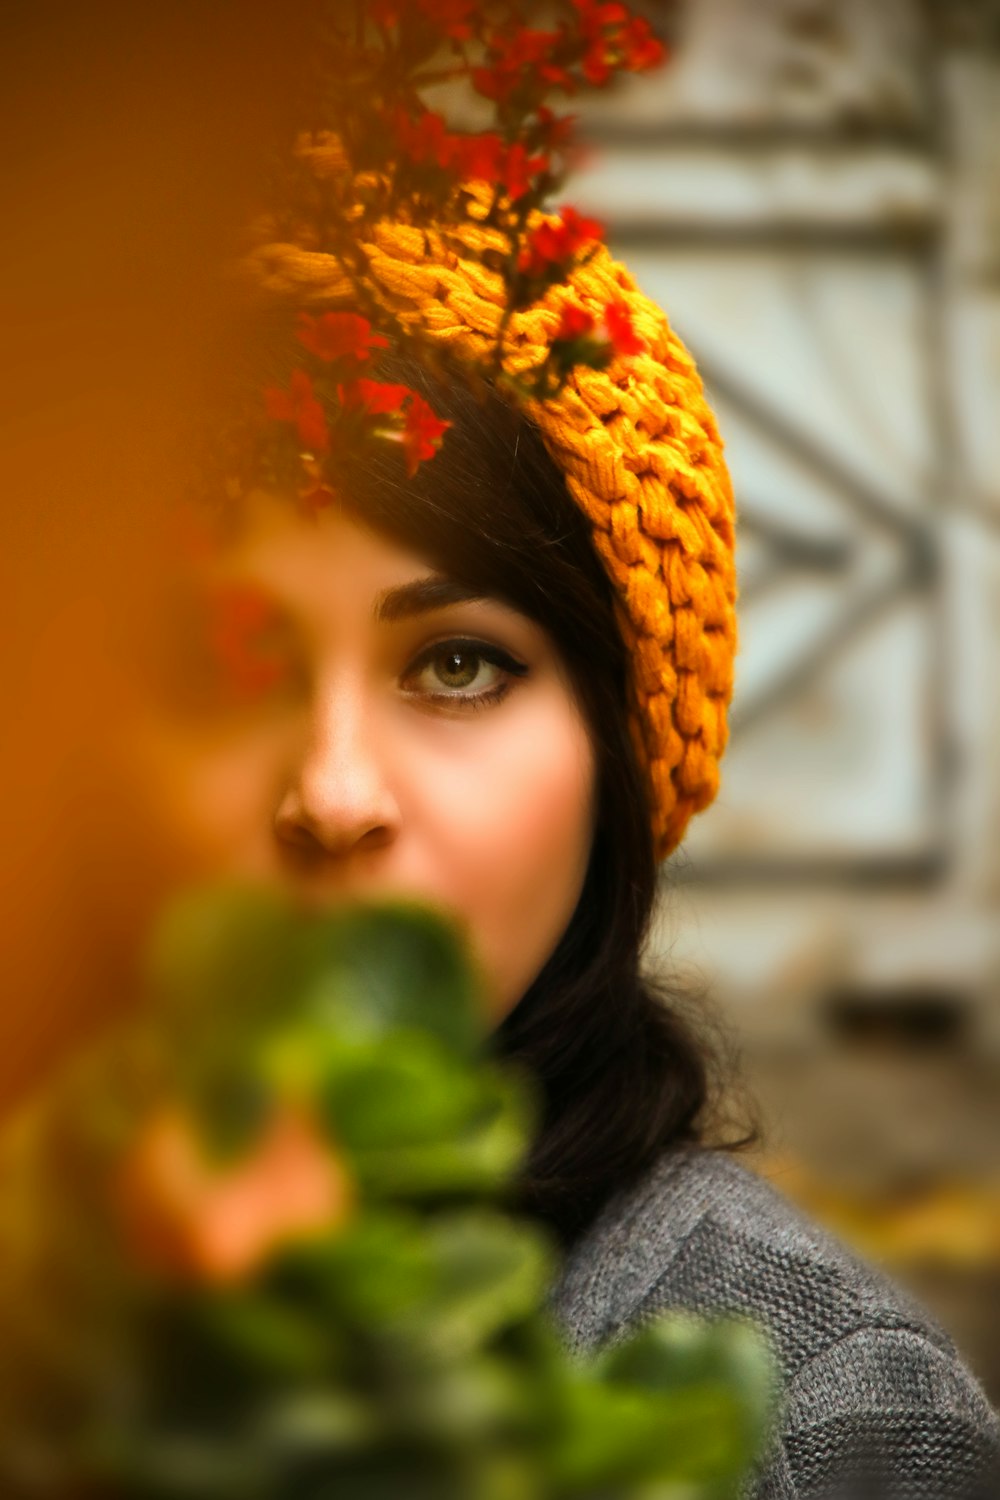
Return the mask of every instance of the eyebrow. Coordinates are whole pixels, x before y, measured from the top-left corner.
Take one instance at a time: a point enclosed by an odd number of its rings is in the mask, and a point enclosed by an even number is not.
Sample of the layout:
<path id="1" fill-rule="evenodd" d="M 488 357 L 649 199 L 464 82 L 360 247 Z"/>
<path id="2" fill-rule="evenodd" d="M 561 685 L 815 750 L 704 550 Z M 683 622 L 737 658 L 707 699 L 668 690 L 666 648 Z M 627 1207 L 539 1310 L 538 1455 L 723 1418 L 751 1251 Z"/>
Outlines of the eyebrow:
<path id="1" fill-rule="evenodd" d="M 427 578 L 417 580 L 382 591 L 377 595 L 373 608 L 373 617 L 377 623 L 392 623 L 460 603 L 481 601 L 487 597 L 481 590 L 471 588 L 445 576 L 433 575 Z"/>

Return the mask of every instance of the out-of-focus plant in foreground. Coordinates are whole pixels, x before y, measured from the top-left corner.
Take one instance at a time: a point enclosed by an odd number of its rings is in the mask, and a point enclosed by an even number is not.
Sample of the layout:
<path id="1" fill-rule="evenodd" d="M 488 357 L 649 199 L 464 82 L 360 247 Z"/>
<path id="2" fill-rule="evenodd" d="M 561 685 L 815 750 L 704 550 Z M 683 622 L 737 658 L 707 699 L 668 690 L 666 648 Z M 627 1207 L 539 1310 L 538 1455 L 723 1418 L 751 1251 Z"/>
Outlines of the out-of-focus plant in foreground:
<path id="1" fill-rule="evenodd" d="M 0 1150 L 0 1484 L 4 1497 L 112 1497 L 383 1500 L 524 1500 L 572 1497 L 696 1500 L 733 1495 L 765 1432 L 770 1369 L 762 1344 L 748 1327 L 661 1317 L 589 1361 L 567 1353 L 545 1309 L 559 1257 L 543 1229 L 510 1211 L 511 1189 L 530 1140 L 536 1108 L 527 1080 L 489 1056 L 473 972 L 449 926 L 434 913 L 403 904 L 306 915 L 259 893 L 219 890 L 187 896 L 169 911 L 154 945 L 148 994 L 130 1019 L 53 1081 L 3 1132 Z"/>

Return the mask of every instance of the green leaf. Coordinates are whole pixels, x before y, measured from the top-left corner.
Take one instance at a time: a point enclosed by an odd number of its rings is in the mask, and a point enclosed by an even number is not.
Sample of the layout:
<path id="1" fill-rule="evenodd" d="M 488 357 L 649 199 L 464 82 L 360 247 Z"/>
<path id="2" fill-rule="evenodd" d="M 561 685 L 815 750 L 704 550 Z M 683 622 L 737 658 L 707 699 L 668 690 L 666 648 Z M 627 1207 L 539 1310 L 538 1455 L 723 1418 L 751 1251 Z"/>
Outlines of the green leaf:
<path id="1" fill-rule="evenodd" d="M 720 1384 L 740 1392 L 745 1419 L 744 1425 L 753 1443 L 764 1433 L 773 1415 L 780 1382 L 777 1361 L 763 1330 L 743 1318 L 714 1317 L 709 1320 L 675 1311 L 660 1314 L 627 1340 L 608 1349 L 596 1360 L 595 1369 L 608 1382 L 664 1392 L 708 1384 Z"/>
<path id="2" fill-rule="evenodd" d="M 303 911 L 270 892 L 248 887 L 201 887 L 177 897 L 162 916 L 150 944 L 149 986 L 162 1022 L 202 1032 L 236 1024 L 245 1039 L 257 1030 L 308 1016 L 331 1023 L 347 1036 L 379 1037 L 400 1028 L 419 1027 L 466 1056 L 475 1052 L 486 1031 L 478 980 L 458 928 L 442 911 L 414 902 L 343 903 L 329 912 Z"/>
<path id="3" fill-rule="evenodd" d="M 260 1371 L 270 1379 L 296 1380 L 314 1377 L 335 1367 L 341 1338 L 334 1327 L 321 1325 L 310 1312 L 256 1288 L 232 1288 L 201 1299 L 197 1312 L 198 1332 L 208 1341 L 222 1345 L 233 1360 Z"/>
<path id="4" fill-rule="evenodd" d="M 229 1018 L 241 1020 L 245 1035 L 271 1019 L 283 1001 L 288 1015 L 306 990 L 313 961 L 307 940 L 309 922 L 286 901 L 256 887 L 201 886 L 178 895 L 165 909 L 150 940 L 148 955 L 148 991 L 161 1023 L 173 1029 L 191 1027 L 201 1033 Z"/>
<path id="5" fill-rule="evenodd" d="M 517 1078 L 498 1074 L 483 1076 L 483 1092 L 490 1088 L 493 1096 L 484 1098 L 481 1114 L 460 1134 L 445 1136 L 433 1141 L 351 1149 L 349 1125 L 343 1136 L 352 1167 L 366 1197 L 420 1199 L 462 1194 L 491 1195 L 510 1183 L 522 1162 L 529 1144 L 531 1115 L 525 1091 Z"/>
<path id="6" fill-rule="evenodd" d="M 457 929 L 441 912 L 415 903 L 396 902 L 375 906 L 358 906 L 328 920 L 318 945 L 336 985 L 320 983 L 313 993 L 313 1007 L 328 1005 L 349 1034 L 376 1037 L 401 1029 L 421 1028 L 461 1055 L 472 1056 L 479 1048 L 487 1026 L 480 996 L 481 988 Z"/>
<path id="7" fill-rule="evenodd" d="M 323 1102 L 336 1135 L 349 1151 L 427 1143 L 466 1129 L 483 1106 L 485 1089 L 478 1073 L 447 1051 L 436 1037 L 410 1028 L 366 1045 L 343 1051 L 329 1074 L 323 1093 Z"/>
<path id="8" fill-rule="evenodd" d="M 372 1404 L 357 1393 L 327 1387 L 311 1390 L 291 1391 L 272 1403 L 259 1417 L 255 1435 L 257 1445 L 271 1462 L 288 1455 L 323 1454 L 329 1460 L 334 1456 L 372 1445 L 381 1434 L 382 1424 Z"/>
<path id="9" fill-rule="evenodd" d="M 435 1283 L 435 1268 L 418 1215 L 371 1210 L 327 1244 L 305 1244 L 289 1248 L 275 1272 L 276 1284 L 290 1296 L 317 1310 L 324 1325 L 330 1318 L 353 1330 L 366 1327 L 374 1333 L 407 1314 L 430 1295 Z"/>
<path id="10" fill-rule="evenodd" d="M 405 1324 L 420 1333 L 427 1345 L 453 1360 L 469 1356 L 504 1329 L 532 1316 L 540 1308 L 553 1266 L 554 1252 L 548 1238 L 537 1226 L 519 1222 L 492 1209 L 483 1208 L 439 1213 L 429 1220 L 424 1234 L 434 1268 L 434 1283 L 428 1296 L 415 1308 Z"/>
<path id="11" fill-rule="evenodd" d="M 721 1385 L 683 1387 L 655 1398 L 641 1391 L 595 1385 L 576 1387 L 569 1406 L 567 1424 L 551 1451 L 552 1470 L 557 1483 L 568 1488 L 664 1480 L 719 1484 L 742 1474 L 753 1452 L 747 1441 L 740 1392 Z"/>
<path id="12" fill-rule="evenodd" d="M 746 1471 L 763 1440 L 775 1390 L 773 1367 L 763 1338 L 743 1321 L 700 1319 L 679 1313 L 665 1314 L 580 1368 L 566 1387 L 552 1450 L 553 1473 L 568 1487 L 616 1482 L 675 1481 L 707 1487 L 725 1494 Z"/>

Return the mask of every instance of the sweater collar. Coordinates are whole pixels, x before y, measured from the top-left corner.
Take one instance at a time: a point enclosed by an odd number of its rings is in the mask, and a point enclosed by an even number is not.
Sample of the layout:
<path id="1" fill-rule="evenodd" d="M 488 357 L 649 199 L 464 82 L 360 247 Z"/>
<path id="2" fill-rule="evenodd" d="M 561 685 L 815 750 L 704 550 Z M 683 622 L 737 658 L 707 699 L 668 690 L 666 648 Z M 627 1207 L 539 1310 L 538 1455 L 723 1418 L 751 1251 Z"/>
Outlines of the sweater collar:
<path id="1" fill-rule="evenodd" d="M 705 1211 L 705 1195 L 697 1190 L 698 1169 L 706 1154 L 703 1148 L 685 1145 L 670 1148 L 634 1181 L 611 1196 L 592 1223 L 570 1249 L 548 1300 L 548 1308 L 572 1350 L 588 1351 L 629 1322 Z"/>

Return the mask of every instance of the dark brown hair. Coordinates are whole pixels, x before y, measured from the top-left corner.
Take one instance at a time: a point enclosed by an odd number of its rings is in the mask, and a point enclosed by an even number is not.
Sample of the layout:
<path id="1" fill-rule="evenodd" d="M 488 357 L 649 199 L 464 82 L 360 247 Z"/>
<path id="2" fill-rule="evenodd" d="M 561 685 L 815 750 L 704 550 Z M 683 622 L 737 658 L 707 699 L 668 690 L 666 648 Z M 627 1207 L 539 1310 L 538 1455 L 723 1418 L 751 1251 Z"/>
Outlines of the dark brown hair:
<path id="1" fill-rule="evenodd" d="M 713 1071 L 707 1030 L 684 1019 L 694 997 L 641 972 L 640 958 L 659 883 L 648 796 L 627 729 L 633 693 L 631 667 L 619 626 L 619 602 L 591 539 L 590 527 L 532 422 L 492 391 L 483 402 L 460 380 L 433 383 L 416 363 L 394 356 L 379 374 L 420 390 L 452 425 L 438 454 L 408 480 L 396 451 L 359 456 L 347 488 L 349 503 L 367 523 L 391 535 L 448 573 L 522 611 L 547 631 L 564 662 L 591 734 L 598 770 L 598 823 L 583 890 L 571 921 L 545 966 L 493 1036 L 494 1051 L 526 1070 L 541 1094 L 542 1126 L 519 1186 L 519 1206 L 547 1222 L 565 1244 L 586 1226 L 614 1190 L 625 1185 L 673 1143 L 696 1141 L 703 1133 Z"/>

